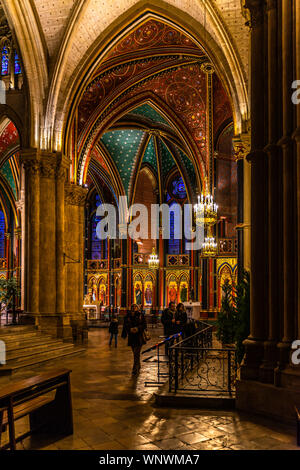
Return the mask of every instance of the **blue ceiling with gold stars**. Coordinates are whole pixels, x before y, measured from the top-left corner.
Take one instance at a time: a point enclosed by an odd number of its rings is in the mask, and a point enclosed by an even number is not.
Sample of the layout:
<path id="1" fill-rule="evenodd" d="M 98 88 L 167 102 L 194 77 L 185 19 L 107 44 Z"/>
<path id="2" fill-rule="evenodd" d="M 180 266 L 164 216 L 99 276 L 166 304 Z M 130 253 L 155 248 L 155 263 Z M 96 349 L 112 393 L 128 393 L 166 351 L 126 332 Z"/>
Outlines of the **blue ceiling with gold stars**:
<path id="1" fill-rule="evenodd" d="M 155 123 L 160 123 L 166 125 L 168 125 L 168 123 L 160 113 L 155 109 L 151 106 L 146 103 L 132 110 L 130 113 L 131 114 L 142 116 L 147 118 Z"/>
<path id="2" fill-rule="evenodd" d="M 1 173 L 5 178 L 10 186 L 15 197 L 17 200 L 17 190 L 15 181 L 9 160 L 8 162 L 7 160 L 1 168 Z"/>
<path id="3" fill-rule="evenodd" d="M 196 189 L 196 177 L 193 164 L 183 151 L 173 144 L 168 144 L 160 134 L 151 135 L 146 148 L 144 148 L 147 136 L 151 128 L 142 129 L 130 128 L 116 129 L 105 132 L 101 138 L 101 142 L 114 163 L 119 173 L 125 192 L 129 198 L 133 185 L 137 169 L 139 168 L 140 158 L 143 158 L 141 163 L 151 166 L 155 174 L 158 175 L 158 157 L 156 152 L 155 138 L 159 147 L 159 152 L 161 159 L 161 167 L 162 179 L 164 180 L 172 169 L 177 166 L 176 159 L 188 175 L 192 189 Z M 168 123 L 160 113 L 146 102 L 132 111 L 126 116 L 135 116 L 138 124 L 139 115 L 147 118 L 157 125 L 159 124 L 168 125 Z M 176 158 L 172 153 L 176 147 Z"/>
<path id="4" fill-rule="evenodd" d="M 126 193 L 128 194 L 130 182 L 135 166 L 136 160 L 141 144 L 142 139 L 144 135 L 143 131 L 132 129 L 126 129 L 124 130 L 115 130 L 106 132 L 102 137 L 101 141 L 112 158 L 118 170 Z"/>

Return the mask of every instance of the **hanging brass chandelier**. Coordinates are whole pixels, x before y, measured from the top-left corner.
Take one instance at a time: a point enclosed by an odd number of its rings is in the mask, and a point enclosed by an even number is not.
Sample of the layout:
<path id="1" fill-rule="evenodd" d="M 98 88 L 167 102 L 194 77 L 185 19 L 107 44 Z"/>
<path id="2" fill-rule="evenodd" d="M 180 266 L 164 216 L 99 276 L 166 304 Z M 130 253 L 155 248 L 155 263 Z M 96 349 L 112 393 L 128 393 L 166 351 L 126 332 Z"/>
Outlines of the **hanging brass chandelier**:
<path id="1" fill-rule="evenodd" d="M 152 253 L 149 258 L 148 263 L 150 269 L 158 269 L 159 265 L 159 259 L 156 253 L 156 251 L 154 247 L 153 246 Z"/>
<path id="2" fill-rule="evenodd" d="M 217 255 L 217 246 L 218 246 L 216 242 L 215 237 L 212 236 L 210 228 L 208 231 L 208 235 L 209 236 L 205 237 L 204 242 L 202 245 L 202 255 L 206 257 L 213 257 Z"/>
<path id="3" fill-rule="evenodd" d="M 213 196 L 209 194 L 205 195 L 201 194 L 202 197 L 198 196 L 198 202 L 194 206 L 196 225 L 200 226 L 204 225 L 208 227 L 213 226 L 217 221 L 217 214 L 218 208 L 217 204 L 213 201 Z"/>

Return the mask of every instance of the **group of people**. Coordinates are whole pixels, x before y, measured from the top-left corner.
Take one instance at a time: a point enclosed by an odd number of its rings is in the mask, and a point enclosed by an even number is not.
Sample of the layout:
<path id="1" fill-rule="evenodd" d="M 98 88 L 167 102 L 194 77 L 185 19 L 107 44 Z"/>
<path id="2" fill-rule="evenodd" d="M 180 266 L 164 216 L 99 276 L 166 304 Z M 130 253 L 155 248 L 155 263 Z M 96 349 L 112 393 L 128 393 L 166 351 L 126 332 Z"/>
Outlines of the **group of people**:
<path id="1" fill-rule="evenodd" d="M 141 366 L 140 357 L 142 346 L 147 342 L 147 325 L 145 316 L 140 308 L 137 304 L 133 304 L 124 319 L 122 334 L 122 338 L 124 339 L 128 338 L 128 346 L 132 349 L 134 360 L 132 372 L 133 377 L 139 374 Z M 186 334 L 187 316 L 185 309 L 184 304 L 180 303 L 176 306 L 175 302 L 169 302 L 169 307 L 163 311 L 161 319 L 164 329 L 164 336 L 169 337 L 177 333 L 182 333 L 182 338 Z M 115 338 L 115 347 L 117 347 L 117 341 L 119 324 L 117 316 L 113 316 L 109 328 L 110 337 L 109 346 L 112 345 L 113 338 Z M 166 344 L 166 354 L 168 354 L 169 341 Z"/>

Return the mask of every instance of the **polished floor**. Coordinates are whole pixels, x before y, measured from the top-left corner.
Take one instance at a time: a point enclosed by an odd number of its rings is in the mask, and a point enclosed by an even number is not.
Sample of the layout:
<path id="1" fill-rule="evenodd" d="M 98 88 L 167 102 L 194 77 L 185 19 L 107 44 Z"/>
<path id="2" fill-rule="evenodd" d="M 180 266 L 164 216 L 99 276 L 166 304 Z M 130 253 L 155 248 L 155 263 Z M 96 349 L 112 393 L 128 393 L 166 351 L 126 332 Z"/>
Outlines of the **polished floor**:
<path id="1" fill-rule="evenodd" d="M 181 409 L 159 408 L 153 405 L 152 394 L 155 388 L 145 387 L 145 381 L 155 380 L 155 366 L 149 362 L 144 363 L 140 376 L 136 380 L 131 377 L 132 354 L 125 341 L 119 337 L 118 348 L 108 346 L 108 330 L 102 328 L 89 331 L 89 346 L 85 354 L 61 361 L 57 364 L 49 364 L 39 368 L 26 371 L 11 378 L 0 378 L 0 386 L 10 380 L 16 380 L 33 374 L 39 371 L 52 369 L 58 366 L 72 369 L 72 394 L 75 432 L 73 436 L 51 441 L 41 436 L 26 439 L 18 445 L 18 449 L 77 450 L 136 450 L 232 450 L 236 449 L 253 450 L 297 450 L 295 429 L 282 424 L 232 411 L 214 411 L 194 409 Z M 150 329 L 153 343 L 162 333 L 160 329 Z M 19 433 L 29 424 L 24 421 L 17 424 Z"/>

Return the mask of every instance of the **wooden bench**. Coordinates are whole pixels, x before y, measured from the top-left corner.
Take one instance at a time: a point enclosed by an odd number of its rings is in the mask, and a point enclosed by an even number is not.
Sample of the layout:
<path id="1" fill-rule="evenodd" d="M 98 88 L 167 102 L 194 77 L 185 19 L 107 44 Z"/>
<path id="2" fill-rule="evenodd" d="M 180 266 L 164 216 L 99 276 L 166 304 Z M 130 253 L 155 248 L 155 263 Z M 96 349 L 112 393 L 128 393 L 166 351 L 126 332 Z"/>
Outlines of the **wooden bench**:
<path id="1" fill-rule="evenodd" d="M 70 370 L 63 369 L 61 370 L 53 370 L 6 386 L 0 389 L 0 450 L 7 449 L 16 450 L 16 443 L 28 436 L 40 432 L 47 434 L 64 435 L 68 435 L 73 434 L 73 420 L 70 381 Z M 30 430 L 16 438 L 15 427 L 15 421 L 19 420 L 29 414 L 30 424 Z M 9 443 L 1 447 L 1 435 L 8 425 L 9 435 Z"/>

